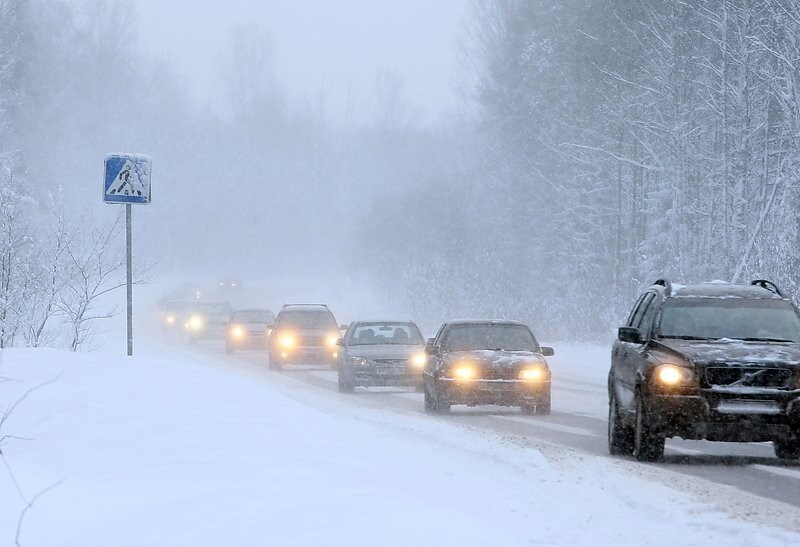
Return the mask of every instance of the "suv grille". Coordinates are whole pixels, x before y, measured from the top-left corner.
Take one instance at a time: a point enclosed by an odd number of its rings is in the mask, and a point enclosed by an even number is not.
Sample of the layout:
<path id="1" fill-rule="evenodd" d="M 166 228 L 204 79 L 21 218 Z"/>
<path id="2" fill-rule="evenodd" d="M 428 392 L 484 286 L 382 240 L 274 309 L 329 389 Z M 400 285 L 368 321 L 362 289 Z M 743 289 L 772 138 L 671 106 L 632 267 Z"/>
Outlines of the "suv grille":
<path id="1" fill-rule="evenodd" d="M 298 345 L 302 347 L 322 347 L 324 344 L 324 337 L 320 336 L 308 335 L 301 334 L 298 338 Z"/>
<path id="2" fill-rule="evenodd" d="M 750 367 L 708 367 L 705 372 L 705 377 L 708 384 L 718 386 L 737 387 L 788 388 L 792 377 L 791 370 L 780 368 Z"/>

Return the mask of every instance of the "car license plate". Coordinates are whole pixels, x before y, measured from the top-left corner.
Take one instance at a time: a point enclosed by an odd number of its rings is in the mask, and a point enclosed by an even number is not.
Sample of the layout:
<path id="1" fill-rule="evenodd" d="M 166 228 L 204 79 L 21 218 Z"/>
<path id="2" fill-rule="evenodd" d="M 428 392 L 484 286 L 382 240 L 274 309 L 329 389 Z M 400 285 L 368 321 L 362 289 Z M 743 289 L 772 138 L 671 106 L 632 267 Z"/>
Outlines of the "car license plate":
<path id="1" fill-rule="evenodd" d="M 717 407 L 718 412 L 724 414 L 777 414 L 781 413 L 781 409 L 777 402 L 773 401 L 749 400 L 731 400 L 729 401 L 720 401 Z"/>
<path id="2" fill-rule="evenodd" d="M 399 375 L 403 373 L 403 371 L 397 367 L 387 366 L 380 366 L 376 368 L 376 374 L 383 376 L 390 376 Z"/>

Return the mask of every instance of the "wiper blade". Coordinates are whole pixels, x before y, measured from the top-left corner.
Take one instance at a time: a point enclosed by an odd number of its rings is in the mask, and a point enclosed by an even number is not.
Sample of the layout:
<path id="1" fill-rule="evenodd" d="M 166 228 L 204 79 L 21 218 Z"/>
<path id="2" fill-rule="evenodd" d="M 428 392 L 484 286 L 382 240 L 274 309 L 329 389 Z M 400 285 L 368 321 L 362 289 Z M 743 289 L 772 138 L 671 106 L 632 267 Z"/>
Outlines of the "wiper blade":
<path id="1" fill-rule="evenodd" d="M 692 340 L 708 340 L 715 339 L 717 338 L 702 337 L 698 336 L 684 335 L 663 335 L 659 338 L 666 339 Z"/>
<path id="2" fill-rule="evenodd" d="M 797 342 L 794 340 L 785 339 L 781 338 L 761 337 L 750 337 L 738 338 L 735 339 L 746 341 L 753 341 L 776 342 Z"/>

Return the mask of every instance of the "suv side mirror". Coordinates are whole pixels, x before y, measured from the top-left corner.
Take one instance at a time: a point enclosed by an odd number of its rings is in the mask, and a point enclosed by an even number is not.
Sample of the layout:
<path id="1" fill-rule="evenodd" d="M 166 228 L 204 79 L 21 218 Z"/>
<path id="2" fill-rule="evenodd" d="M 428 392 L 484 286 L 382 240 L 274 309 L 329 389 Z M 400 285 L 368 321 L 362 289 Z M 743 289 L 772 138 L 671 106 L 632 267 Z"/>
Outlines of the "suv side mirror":
<path id="1" fill-rule="evenodd" d="M 440 353 L 440 348 L 437 346 L 433 344 L 433 339 L 429 339 L 429 340 L 425 347 L 425 353 L 428 355 L 436 355 Z"/>
<path id="2" fill-rule="evenodd" d="M 340 325 L 339 326 L 339 330 L 343 331 L 347 330 L 348 326 L 347 324 L 342 324 Z"/>
<path id="3" fill-rule="evenodd" d="M 553 356 L 554 354 L 554 349 L 551 347 L 545 346 L 541 346 L 541 355 L 546 357 L 547 356 Z"/>
<path id="4" fill-rule="evenodd" d="M 618 334 L 618 339 L 623 342 L 642 343 L 641 334 L 638 328 L 632 327 L 625 326 L 619 327 Z"/>

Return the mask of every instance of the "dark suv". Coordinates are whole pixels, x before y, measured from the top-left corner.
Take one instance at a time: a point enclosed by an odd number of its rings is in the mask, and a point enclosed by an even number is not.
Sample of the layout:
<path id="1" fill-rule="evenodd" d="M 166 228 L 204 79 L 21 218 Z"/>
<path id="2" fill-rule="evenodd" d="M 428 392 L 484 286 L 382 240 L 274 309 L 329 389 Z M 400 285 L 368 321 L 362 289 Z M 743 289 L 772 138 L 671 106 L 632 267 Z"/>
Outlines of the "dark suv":
<path id="1" fill-rule="evenodd" d="M 269 336 L 269 366 L 273 369 L 279 369 L 286 364 L 326 364 L 335 369 L 338 358 L 338 348 L 336 344 L 341 335 L 335 317 L 325 304 L 287 304 L 282 307 L 276 318 L 274 327 Z"/>
<path id="2" fill-rule="evenodd" d="M 639 461 L 653 461 L 662 457 L 666 437 L 735 442 L 759 442 L 772 441 L 776 456 L 783 459 L 800 458 L 800 315 L 794 305 L 768 280 L 754 280 L 749 286 L 715 282 L 681 286 L 660 279 L 639 297 L 613 346 L 608 385 L 609 401 L 608 442 L 610 454 L 633 454 Z"/>

